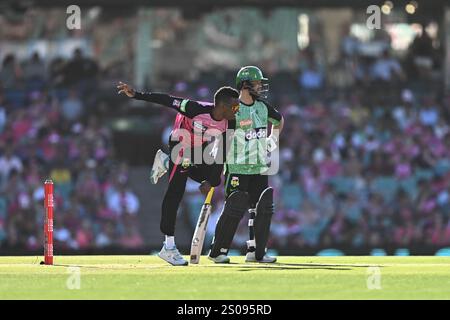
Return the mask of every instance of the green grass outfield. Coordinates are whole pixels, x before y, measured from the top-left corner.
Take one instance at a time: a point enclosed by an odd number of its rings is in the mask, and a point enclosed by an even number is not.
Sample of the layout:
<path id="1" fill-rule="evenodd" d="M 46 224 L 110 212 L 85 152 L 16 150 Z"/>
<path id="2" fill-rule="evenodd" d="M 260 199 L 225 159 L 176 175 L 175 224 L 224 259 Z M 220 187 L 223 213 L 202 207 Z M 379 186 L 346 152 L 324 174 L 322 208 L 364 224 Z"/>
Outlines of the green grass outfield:
<path id="1" fill-rule="evenodd" d="M 244 264 L 244 257 L 232 257 L 232 263 L 228 265 L 213 264 L 203 256 L 200 264 L 186 267 L 173 267 L 154 256 L 56 256 L 54 266 L 39 265 L 42 257 L 28 256 L 26 257 L 0 257 L 0 299 L 169 299 L 173 300 L 206 299 L 450 299 L 450 257 L 279 257 L 277 264 Z M 77 286 L 77 269 L 80 273 L 80 289 L 69 289 Z M 368 289 L 368 284 L 374 286 L 374 289 Z M 380 277 L 377 283 L 378 270 Z"/>

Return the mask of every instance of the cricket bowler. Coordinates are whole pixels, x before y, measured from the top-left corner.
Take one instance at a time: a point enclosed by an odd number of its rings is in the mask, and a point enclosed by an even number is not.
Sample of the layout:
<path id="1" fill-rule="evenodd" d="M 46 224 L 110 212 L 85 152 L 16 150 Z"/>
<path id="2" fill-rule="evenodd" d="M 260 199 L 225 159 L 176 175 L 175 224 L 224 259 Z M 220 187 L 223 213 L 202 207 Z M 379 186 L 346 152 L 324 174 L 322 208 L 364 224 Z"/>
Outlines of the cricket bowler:
<path id="1" fill-rule="evenodd" d="M 213 138 L 209 134 L 214 133 L 218 136 L 225 133 L 239 108 L 239 92 L 231 87 L 223 87 L 217 90 L 214 96 L 214 103 L 201 102 L 177 97 L 162 93 L 138 92 L 125 83 L 119 82 L 118 89 L 119 94 L 123 93 L 132 98 L 162 105 L 178 111 L 170 137 L 169 146 L 170 154 L 168 167 L 169 179 L 169 184 L 162 203 L 160 230 L 166 236 L 162 248 L 158 255 L 162 259 L 175 266 L 184 266 L 188 264 L 176 247 L 174 236 L 177 212 L 185 191 L 186 183 L 188 177 L 200 183 L 200 190 L 205 196 L 212 187 L 220 185 L 223 168 L 223 163 L 206 164 L 201 157 L 202 163 L 196 163 L 193 158 L 196 152 L 201 152 L 202 156 L 205 149 Z M 165 160 L 162 151 L 155 158 L 156 166 L 162 168 L 166 166 L 161 162 Z M 155 179 L 163 173 L 159 170 Z"/>

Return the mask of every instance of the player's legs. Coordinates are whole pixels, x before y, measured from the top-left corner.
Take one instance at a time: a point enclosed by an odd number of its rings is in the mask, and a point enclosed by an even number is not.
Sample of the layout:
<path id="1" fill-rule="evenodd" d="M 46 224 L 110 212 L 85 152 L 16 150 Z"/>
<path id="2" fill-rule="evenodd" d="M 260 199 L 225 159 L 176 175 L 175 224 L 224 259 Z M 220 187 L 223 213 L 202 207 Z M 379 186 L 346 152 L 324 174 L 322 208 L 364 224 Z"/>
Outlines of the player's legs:
<path id="1" fill-rule="evenodd" d="M 165 241 L 163 247 L 158 255 L 160 257 L 173 265 L 187 265 L 188 263 L 181 255 L 176 248 L 174 237 L 177 212 L 181 201 L 184 194 L 188 175 L 188 171 L 180 164 L 176 164 L 170 160 L 169 167 L 169 185 L 166 191 L 162 204 L 162 210 L 160 226 L 161 231 L 165 236 Z"/>
<path id="2" fill-rule="evenodd" d="M 221 177 L 222 166 L 217 164 L 207 164 L 203 163 L 201 164 L 196 164 L 191 166 L 189 170 L 189 178 L 199 183 L 203 182 L 204 180 L 208 180 L 211 185 L 215 187 L 221 184 Z M 211 174 L 212 172 L 215 173 L 220 173 L 218 174 Z"/>
<path id="3" fill-rule="evenodd" d="M 256 248 L 254 230 L 254 220 L 256 216 L 256 205 L 254 204 L 250 204 L 250 208 L 248 209 L 249 217 L 248 223 L 249 231 L 249 239 L 247 242 L 247 252 L 255 252 Z"/>
<path id="4" fill-rule="evenodd" d="M 205 164 L 199 164 L 197 165 L 192 165 L 189 169 L 188 176 L 193 180 L 199 183 L 200 183 L 205 180 L 207 180 L 209 166 Z"/>
<path id="5" fill-rule="evenodd" d="M 166 242 L 164 242 L 163 246 L 158 255 L 160 258 L 174 266 L 184 266 L 188 265 L 188 261 L 185 260 L 179 251 L 176 247 L 170 248 L 167 247 Z"/>
<path id="6" fill-rule="evenodd" d="M 240 221 L 248 207 L 248 202 L 249 200 L 247 191 L 249 183 L 248 176 L 244 175 L 227 174 L 225 185 L 225 190 L 226 200 L 220 217 L 217 223 L 214 237 L 209 256 L 212 261 L 219 262 L 226 262 L 221 260 L 230 260 L 223 257 L 227 255 L 232 241 Z"/>
<path id="7" fill-rule="evenodd" d="M 176 164 L 170 160 L 169 167 L 169 184 L 162 202 L 162 212 L 160 228 L 163 234 L 173 236 L 175 231 L 175 225 L 178 208 L 183 196 L 185 191 L 186 183 L 188 176 L 188 170 L 184 169 L 181 164 Z"/>
<path id="8" fill-rule="evenodd" d="M 256 215 L 256 206 L 258 202 L 259 198 L 261 194 L 268 186 L 268 177 L 259 175 L 251 175 L 251 181 L 249 189 L 250 203 L 250 208 L 248 209 L 249 215 L 249 219 L 248 223 L 249 229 L 249 240 L 247 243 L 248 252 L 255 252 L 256 248 L 255 239 L 254 226 L 254 222 Z"/>
<path id="9" fill-rule="evenodd" d="M 276 258 L 266 255 L 266 248 L 270 233 L 270 225 L 274 210 L 273 201 L 273 189 L 268 186 L 268 175 L 253 175 L 250 181 L 249 189 L 250 203 L 250 207 L 249 211 L 250 215 L 249 224 L 249 229 L 250 239 L 247 243 L 248 247 L 248 252 L 246 256 L 246 262 L 264 262 L 271 263 L 276 261 Z"/>

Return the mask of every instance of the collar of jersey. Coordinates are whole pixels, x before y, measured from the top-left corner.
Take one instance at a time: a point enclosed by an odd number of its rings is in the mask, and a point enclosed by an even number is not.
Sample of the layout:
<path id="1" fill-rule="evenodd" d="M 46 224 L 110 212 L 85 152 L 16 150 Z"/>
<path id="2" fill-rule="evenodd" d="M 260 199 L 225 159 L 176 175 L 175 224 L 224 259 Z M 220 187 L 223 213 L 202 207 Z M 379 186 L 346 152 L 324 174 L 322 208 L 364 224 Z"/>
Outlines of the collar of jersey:
<path id="1" fill-rule="evenodd" d="M 256 100 L 254 100 L 252 104 L 247 104 L 240 100 L 240 103 L 246 106 L 253 106 L 255 104 Z"/>
<path id="2" fill-rule="evenodd" d="M 218 120 L 213 117 L 213 113 L 212 110 L 209 114 L 212 120 L 217 121 L 215 122 L 219 122 L 223 120 L 222 118 L 222 120 Z"/>

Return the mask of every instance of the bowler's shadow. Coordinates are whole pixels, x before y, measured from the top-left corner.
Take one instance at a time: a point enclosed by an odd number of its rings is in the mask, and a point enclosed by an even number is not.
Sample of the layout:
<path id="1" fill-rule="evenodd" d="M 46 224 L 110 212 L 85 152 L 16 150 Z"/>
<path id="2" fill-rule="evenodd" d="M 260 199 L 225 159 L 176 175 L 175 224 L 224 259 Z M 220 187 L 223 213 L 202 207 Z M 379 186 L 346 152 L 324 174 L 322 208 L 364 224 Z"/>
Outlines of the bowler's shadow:
<path id="1" fill-rule="evenodd" d="M 347 265 L 325 264 L 307 264 L 303 263 L 299 264 L 293 263 L 282 263 L 260 264 L 254 263 L 248 264 L 234 263 L 230 263 L 221 265 L 221 266 L 229 268 L 235 268 L 239 271 L 255 271 L 263 269 L 268 270 L 284 270 L 282 271 L 291 270 L 329 270 L 346 271 L 351 270 L 355 267 L 363 267 L 359 265 Z"/>

